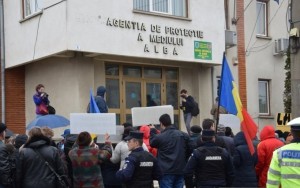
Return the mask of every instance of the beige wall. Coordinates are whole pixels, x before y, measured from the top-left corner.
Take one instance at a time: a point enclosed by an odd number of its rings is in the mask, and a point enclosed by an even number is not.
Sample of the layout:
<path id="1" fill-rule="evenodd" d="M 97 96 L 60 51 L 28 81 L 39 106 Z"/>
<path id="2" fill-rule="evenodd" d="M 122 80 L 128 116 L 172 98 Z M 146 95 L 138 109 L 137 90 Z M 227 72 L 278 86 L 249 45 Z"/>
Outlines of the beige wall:
<path id="1" fill-rule="evenodd" d="M 35 106 L 32 98 L 35 92 L 35 86 L 40 83 L 45 84 L 46 92 L 49 94 L 50 104 L 55 107 L 57 114 L 67 117 L 69 120 L 69 114 L 77 112 L 81 113 L 86 112 L 86 108 L 89 101 L 89 89 L 93 87 L 94 93 L 99 85 L 105 85 L 105 77 L 104 60 L 97 60 L 80 56 L 80 53 L 77 53 L 74 58 L 52 58 L 27 65 L 26 70 L 25 88 L 26 94 L 26 125 L 34 119 L 35 119 Z M 180 76 L 179 85 L 179 90 L 184 88 L 199 102 L 201 113 L 197 118 L 193 118 L 192 125 L 195 124 L 201 125 L 202 119 L 205 118 L 211 117 L 209 113 L 212 104 L 211 71 L 210 67 L 203 67 L 197 64 L 190 63 L 182 65 L 182 63 L 175 62 L 167 64 L 161 62 L 161 64 L 179 67 Z M 181 118 L 180 125 L 181 129 L 185 130 L 182 113 L 180 113 Z M 60 135 L 63 129 L 56 130 L 56 136 Z"/>

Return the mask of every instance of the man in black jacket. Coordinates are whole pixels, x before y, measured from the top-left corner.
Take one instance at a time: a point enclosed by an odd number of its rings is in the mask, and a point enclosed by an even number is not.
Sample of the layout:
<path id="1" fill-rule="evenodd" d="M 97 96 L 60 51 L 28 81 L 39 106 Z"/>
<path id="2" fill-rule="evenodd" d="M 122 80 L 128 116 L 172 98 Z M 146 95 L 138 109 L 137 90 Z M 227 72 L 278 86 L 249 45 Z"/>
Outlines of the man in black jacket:
<path id="1" fill-rule="evenodd" d="M 186 89 L 182 89 L 180 93 L 180 97 L 182 98 L 182 103 L 180 107 L 181 110 L 183 110 L 184 116 L 184 120 L 187 131 L 190 136 L 190 125 L 192 118 L 192 112 L 191 114 L 194 104 L 194 98 L 188 94 Z"/>
<path id="2" fill-rule="evenodd" d="M 178 130 L 173 126 L 171 124 L 171 117 L 167 114 L 163 114 L 159 119 L 162 130 L 161 134 L 155 134 L 154 131 L 151 131 L 150 142 L 150 146 L 158 149 L 158 153 L 157 157 L 159 166 L 162 168 L 163 175 L 161 179 L 159 180 L 159 184 L 161 188 L 170 187 L 183 187 L 184 183 L 184 178 L 182 169 L 184 169 L 188 157 L 189 149 L 189 135 L 183 132 Z"/>
<path id="3" fill-rule="evenodd" d="M 12 175 L 12 170 L 10 162 L 10 154 L 6 147 L 5 143 L 6 128 L 7 128 L 5 124 L 1 123 L 0 124 L 0 188 L 5 187 L 11 187 L 12 185 L 13 180 Z"/>

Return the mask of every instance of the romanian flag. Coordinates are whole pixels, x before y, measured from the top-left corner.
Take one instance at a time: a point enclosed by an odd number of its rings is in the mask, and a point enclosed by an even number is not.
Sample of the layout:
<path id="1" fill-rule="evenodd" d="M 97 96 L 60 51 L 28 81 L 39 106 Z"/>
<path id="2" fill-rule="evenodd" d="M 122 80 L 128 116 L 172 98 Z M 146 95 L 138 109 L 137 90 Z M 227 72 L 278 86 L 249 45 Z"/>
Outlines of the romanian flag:
<path id="1" fill-rule="evenodd" d="M 100 113 L 100 111 L 95 101 L 95 98 L 94 98 L 92 89 L 90 89 L 90 102 L 89 109 L 89 113 Z"/>
<path id="2" fill-rule="evenodd" d="M 236 85 L 233 78 L 229 67 L 224 53 L 222 66 L 221 83 L 221 88 L 219 100 L 220 106 L 224 107 L 228 112 L 229 113 L 235 115 L 240 119 L 241 125 L 241 129 L 244 133 L 250 152 L 253 155 L 255 151 L 254 148 L 252 141 L 256 135 L 257 131 L 257 126 L 256 124 L 247 112 L 245 108 L 242 105 Z"/>

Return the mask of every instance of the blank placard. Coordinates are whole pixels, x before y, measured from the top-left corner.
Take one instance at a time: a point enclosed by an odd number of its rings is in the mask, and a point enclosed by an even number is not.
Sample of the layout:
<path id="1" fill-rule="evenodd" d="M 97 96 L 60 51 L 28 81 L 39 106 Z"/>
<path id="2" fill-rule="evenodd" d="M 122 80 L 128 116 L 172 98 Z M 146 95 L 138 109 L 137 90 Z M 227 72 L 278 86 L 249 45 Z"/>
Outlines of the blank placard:
<path id="1" fill-rule="evenodd" d="M 166 105 L 162 106 L 146 107 L 135 107 L 131 109 L 132 115 L 132 122 L 133 126 L 138 126 L 152 124 L 160 124 L 159 120 L 160 116 L 164 114 L 168 114 L 170 115 L 172 124 L 174 123 L 174 115 L 173 106 L 171 105 Z"/>
<path id="2" fill-rule="evenodd" d="M 78 134 L 81 132 L 86 131 L 90 133 L 97 134 L 104 134 L 109 133 L 107 134 L 115 135 L 116 133 L 116 114 L 114 113 L 71 113 L 70 116 L 70 129 L 72 134 Z"/>
<path id="3" fill-rule="evenodd" d="M 230 127 L 232 130 L 234 134 L 235 134 L 241 131 L 240 124 L 241 126 L 240 120 L 237 116 L 230 114 L 220 114 L 219 120 L 219 124 L 223 124 L 226 127 Z"/>

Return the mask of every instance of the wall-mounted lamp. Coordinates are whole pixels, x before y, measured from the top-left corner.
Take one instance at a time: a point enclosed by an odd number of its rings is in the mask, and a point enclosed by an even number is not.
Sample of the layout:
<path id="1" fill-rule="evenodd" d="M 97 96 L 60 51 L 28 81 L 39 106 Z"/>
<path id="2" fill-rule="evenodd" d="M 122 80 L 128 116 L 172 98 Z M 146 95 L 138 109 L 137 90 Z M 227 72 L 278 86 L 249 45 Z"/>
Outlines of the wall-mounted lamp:
<path id="1" fill-rule="evenodd" d="M 299 29 L 297 28 L 292 28 L 290 31 L 290 35 L 289 39 L 291 52 L 293 53 L 297 53 L 298 49 L 300 48 L 299 33 Z"/>

